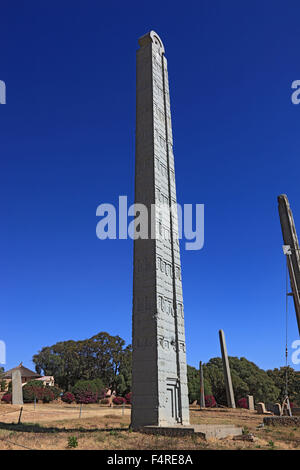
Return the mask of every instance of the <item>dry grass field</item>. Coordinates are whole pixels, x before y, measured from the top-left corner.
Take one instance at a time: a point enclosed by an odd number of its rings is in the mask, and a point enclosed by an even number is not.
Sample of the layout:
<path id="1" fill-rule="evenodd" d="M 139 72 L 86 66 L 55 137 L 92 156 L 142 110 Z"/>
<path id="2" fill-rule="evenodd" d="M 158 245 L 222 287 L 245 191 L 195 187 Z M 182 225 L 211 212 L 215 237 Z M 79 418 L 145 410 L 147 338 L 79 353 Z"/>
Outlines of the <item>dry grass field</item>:
<path id="1" fill-rule="evenodd" d="M 129 431 L 130 415 L 130 408 L 110 408 L 97 405 L 84 405 L 79 418 L 79 406 L 54 403 L 48 405 L 38 404 L 35 410 L 32 404 L 24 404 L 21 423 L 17 425 L 20 411 L 20 406 L 6 405 L 0 405 L 0 450 L 19 450 L 23 449 L 46 450 L 58 450 L 69 449 L 70 436 L 78 442 L 77 450 L 99 450 L 103 449 L 112 450 L 183 450 L 228 449 L 232 450 L 253 449 L 275 449 L 285 450 L 300 449 L 300 428 L 269 427 L 257 428 L 262 422 L 262 416 L 247 410 L 208 409 L 203 412 L 196 408 L 191 409 L 191 424 L 235 424 L 242 427 L 246 433 L 251 432 L 257 438 L 255 442 L 235 441 L 231 438 L 219 440 L 213 439 L 206 441 L 197 436 L 178 437 L 152 436 Z"/>

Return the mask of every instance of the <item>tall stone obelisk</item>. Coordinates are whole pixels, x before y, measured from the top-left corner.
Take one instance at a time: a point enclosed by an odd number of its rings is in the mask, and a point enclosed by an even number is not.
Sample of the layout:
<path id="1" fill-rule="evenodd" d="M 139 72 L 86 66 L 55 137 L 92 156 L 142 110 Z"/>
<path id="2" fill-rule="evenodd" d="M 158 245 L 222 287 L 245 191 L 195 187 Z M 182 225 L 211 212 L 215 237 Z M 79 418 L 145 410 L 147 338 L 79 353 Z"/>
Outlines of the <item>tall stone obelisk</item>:
<path id="1" fill-rule="evenodd" d="M 134 430 L 146 425 L 162 426 L 189 425 L 189 411 L 186 362 L 186 353 L 180 255 L 179 248 L 177 211 L 169 211 L 170 207 L 176 205 L 176 192 L 167 64 L 163 43 L 156 32 L 152 31 L 139 39 L 140 48 L 137 52 L 136 85 L 136 153 L 135 176 L 135 205 L 142 204 L 149 210 L 149 226 L 148 237 L 138 238 L 134 241 L 133 325 L 133 358 L 132 381 L 133 403 L 131 424 Z M 151 222 L 155 230 L 150 239 Z"/>
<path id="2" fill-rule="evenodd" d="M 287 255 L 287 262 L 294 303 L 298 326 L 299 333 L 300 335 L 300 254 L 299 243 L 295 225 L 293 215 L 290 206 L 288 198 L 285 194 L 281 194 L 278 198 L 278 207 L 283 237 L 284 244 L 290 247 L 289 252 Z"/>

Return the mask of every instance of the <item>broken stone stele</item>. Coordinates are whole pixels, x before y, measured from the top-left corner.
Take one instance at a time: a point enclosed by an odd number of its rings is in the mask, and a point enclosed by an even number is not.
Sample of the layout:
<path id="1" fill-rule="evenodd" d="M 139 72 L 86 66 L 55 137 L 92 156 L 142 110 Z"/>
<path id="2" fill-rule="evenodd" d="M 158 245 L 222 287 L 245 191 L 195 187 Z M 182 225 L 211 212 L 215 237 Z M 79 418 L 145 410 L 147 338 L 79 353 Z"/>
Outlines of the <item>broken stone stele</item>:
<path id="1" fill-rule="evenodd" d="M 236 408 L 234 395 L 231 377 L 231 375 L 228 356 L 227 351 L 224 332 L 223 330 L 219 330 L 219 335 L 222 358 L 225 386 L 226 390 L 227 404 L 229 408 Z"/>
<path id="2" fill-rule="evenodd" d="M 270 414 L 271 416 L 272 412 L 266 410 L 265 403 L 261 402 L 260 402 L 258 403 L 257 404 L 257 413 L 260 414 Z"/>
<path id="3" fill-rule="evenodd" d="M 16 369 L 12 371 L 12 404 L 15 405 L 23 405 L 23 397 L 22 384 L 21 373 L 19 369 Z"/>
<path id="4" fill-rule="evenodd" d="M 135 157 L 135 210 L 140 212 L 145 206 L 148 211 L 148 224 L 146 236 L 138 217 L 135 218 L 133 292 L 132 342 L 133 346 L 132 369 L 132 398 L 131 429 L 146 432 L 172 435 L 191 434 L 197 431 L 189 423 L 189 409 L 184 318 L 178 224 L 173 146 L 167 62 L 164 46 L 158 34 L 152 31 L 139 39 L 136 68 L 136 134 Z M 206 435 L 243 432 L 241 428 L 210 426 L 206 431 L 201 428 L 201 434 Z"/>

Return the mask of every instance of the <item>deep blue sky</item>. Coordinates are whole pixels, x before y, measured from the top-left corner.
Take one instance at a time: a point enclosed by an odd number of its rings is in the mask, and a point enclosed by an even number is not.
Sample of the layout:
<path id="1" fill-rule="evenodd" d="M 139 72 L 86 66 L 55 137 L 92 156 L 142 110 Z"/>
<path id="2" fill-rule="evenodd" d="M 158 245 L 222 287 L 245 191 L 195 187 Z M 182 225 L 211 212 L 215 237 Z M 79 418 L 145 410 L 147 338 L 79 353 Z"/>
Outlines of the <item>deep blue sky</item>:
<path id="1" fill-rule="evenodd" d="M 117 203 L 119 195 L 126 195 L 133 202 L 134 175 L 135 81 L 135 56 L 138 38 L 153 28 L 164 41 L 169 68 L 178 203 L 205 203 L 205 246 L 200 252 L 182 250 L 182 263 L 188 364 L 195 365 L 219 354 L 218 329 L 224 329 L 230 355 L 246 357 L 265 369 L 284 365 L 285 330 L 285 262 L 281 247 L 282 239 L 277 209 L 277 194 L 287 193 L 300 231 L 299 151 L 300 147 L 300 106 L 293 105 L 290 98 L 292 81 L 300 78 L 299 44 L 300 34 L 300 6 L 298 1 L 252 1 L 138 2 L 60 1 L 11 1 L 1 5 L 0 26 L 1 59 L 0 77 L 7 85 L 7 105 L 0 105 L 0 198 L 1 204 L 0 265 L 0 338 L 7 343 L 7 369 L 21 362 L 32 368 L 31 356 L 44 346 L 68 339 L 84 339 L 104 330 L 131 343 L 132 266 L 132 241 L 101 241 L 96 238 L 96 207 L 103 202 Z M 298 333 L 293 306 L 290 300 L 289 340 L 298 339 Z"/>

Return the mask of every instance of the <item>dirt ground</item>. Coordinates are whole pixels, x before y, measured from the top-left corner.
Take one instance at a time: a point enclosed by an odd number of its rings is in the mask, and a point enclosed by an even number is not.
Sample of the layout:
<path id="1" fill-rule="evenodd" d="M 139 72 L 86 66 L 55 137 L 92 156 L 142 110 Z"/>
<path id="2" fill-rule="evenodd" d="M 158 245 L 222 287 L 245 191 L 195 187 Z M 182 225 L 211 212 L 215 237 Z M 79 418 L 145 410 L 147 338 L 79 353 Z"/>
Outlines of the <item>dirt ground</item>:
<path id="1" fill-rule="evenodd" d="M 76 450 L 99 450 L 103 449 L 116 450 L 130 449 L 139 450 L 213 450 L 274 449 L 287 450 L 300 449 L 300 428 L 290 427 L 269 427 L 257 428 L 262 422 L 263 416 L 247 410 L 210 409 L 202 410 L 196 407 L 190 409 L 191 424 L 234 424 L 242 427 L 245 433 L 252 433 L 256 438 L 255 442 L 236 441 L 229 437 L 221 440 L 211 439 L 207 441 L 196 435 L 176 438 L 163 436 L 154 436 L 133 432 L 129 428 L 131 408 L 114 407 L 110 408 L 98 405 L 84 405 L 80 413 L 80 406 L 53 403 L 48 405 L 38 404 L 35 409 L 33 404 L 24 404 L 20 425 L 18 421 L 20 412 L 20 406 L 0 404 L 0 450 L 19 450 L 23 449 L 48 450 L 71 449 L 70 444 L 78 444 Z"/>

